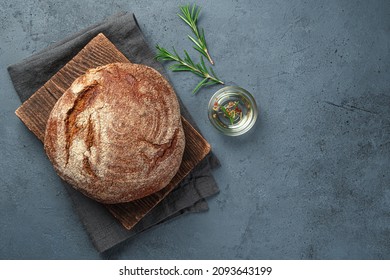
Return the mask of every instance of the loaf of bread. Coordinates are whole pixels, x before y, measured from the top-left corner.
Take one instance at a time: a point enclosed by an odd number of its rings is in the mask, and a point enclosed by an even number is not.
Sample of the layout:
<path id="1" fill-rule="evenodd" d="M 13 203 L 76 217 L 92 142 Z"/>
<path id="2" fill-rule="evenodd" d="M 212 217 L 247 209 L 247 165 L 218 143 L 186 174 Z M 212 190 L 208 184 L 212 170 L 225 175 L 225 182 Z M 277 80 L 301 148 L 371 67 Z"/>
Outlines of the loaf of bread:
<path id="1" fill-rule="evenodd" d="M 86 74 L 78 78 L 56 103 L 47 122 L 44 143 L 45 150 L 59 176 L 86 195 L 100 202 L 109 204 L 127 202 L 144 197 L 158 191 L 166 186 L 177 172 L 183 156 L 185 141 L 178 100 L 170 84 L 155 70 L 147 66 L 127 63 L 113 63 L 94 69 L 88 70 Z"/>

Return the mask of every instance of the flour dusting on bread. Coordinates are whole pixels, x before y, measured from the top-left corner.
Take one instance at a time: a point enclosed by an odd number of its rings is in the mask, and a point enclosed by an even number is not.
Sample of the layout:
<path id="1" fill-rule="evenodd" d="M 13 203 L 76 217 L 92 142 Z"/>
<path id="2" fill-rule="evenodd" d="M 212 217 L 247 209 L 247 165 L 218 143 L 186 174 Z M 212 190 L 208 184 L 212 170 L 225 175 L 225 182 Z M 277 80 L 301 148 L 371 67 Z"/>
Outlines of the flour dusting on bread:
<path id="1" fill-rule="evenodd" d="M 89 71 L 84 75 L 78 78 L 56 103 L 47 122 L 44 145 L 46 152 L 58 174 L 76 188 L 91 198 L 104 203 L 118 203 L 131 201 L 154 193 L 166 186 L 177 172 L 183 156 L 185 141 L 178 100 L 171 86 L 157 71 L 147 66 L 127 63 L 112 63 Z"/>

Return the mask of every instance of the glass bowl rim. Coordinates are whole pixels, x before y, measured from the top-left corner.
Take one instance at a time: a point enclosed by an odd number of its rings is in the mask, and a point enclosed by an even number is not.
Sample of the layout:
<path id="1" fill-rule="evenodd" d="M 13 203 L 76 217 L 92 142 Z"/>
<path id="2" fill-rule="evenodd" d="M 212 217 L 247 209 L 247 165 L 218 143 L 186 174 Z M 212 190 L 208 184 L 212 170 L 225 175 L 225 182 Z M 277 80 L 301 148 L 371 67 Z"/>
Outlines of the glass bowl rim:
<path id="1" fill-rule="evenodd" d="M 252 128 L 256 122 L 258 115 L 258 108 L 255 100 L 252 94 L 243 88 L 236 86 L 225 86 L 217 91 L 213 94 L 209 101 L 208 108 L 208 116 L 209 120 L 213 126 L 219 131 L 224 134 L 230 136 L 238 136 L 244 134 Z M 253 110 L 253 115 L 248 125 L 244 126 L 241 130 L 232 131 L 231 129 L 222 127 L 217 125 L 213 118 L 213 109 L 215 101 L 219 96 L 227 91 L 232 91 L 232 90 L 245 97 L 249 102 Z"/>

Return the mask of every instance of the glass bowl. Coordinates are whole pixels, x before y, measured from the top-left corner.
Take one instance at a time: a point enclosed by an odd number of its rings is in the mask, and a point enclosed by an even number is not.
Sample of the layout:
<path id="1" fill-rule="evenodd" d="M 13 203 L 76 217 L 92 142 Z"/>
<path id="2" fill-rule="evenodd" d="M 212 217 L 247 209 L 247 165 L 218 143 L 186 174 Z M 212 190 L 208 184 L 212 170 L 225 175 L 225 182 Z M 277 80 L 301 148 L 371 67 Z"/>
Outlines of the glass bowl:
<path id="1" fill-rule="evenodd" d="M 242 88 L 234 86 L 227 86 L 217 91 L 211 98 L 208 105 L 208 116 L 211 123 L 214 127 L 222 133 L 229 136 L 238 136 L 243 134 L 250 130 L 255 124 L 258 114 L 258 110 L 257 105 L 253 97 L 249 92 Z"/>

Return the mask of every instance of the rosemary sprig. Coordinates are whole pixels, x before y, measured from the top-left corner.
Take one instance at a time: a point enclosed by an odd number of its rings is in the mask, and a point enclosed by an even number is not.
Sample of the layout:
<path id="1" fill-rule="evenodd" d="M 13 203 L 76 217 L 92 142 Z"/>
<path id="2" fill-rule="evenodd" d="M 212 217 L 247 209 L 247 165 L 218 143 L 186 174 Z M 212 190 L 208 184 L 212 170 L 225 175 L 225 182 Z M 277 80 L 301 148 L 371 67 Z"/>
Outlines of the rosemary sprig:
<path id="1" fill-rule="evenodd" d="M 221 109 L 221 110 L 225 117 L 229 119 L 231 125 L 235 124 L 234 123 L 234 121 L 237 115 L 241 120 L 242 116 L 242 112 L 240 108 L 238 108 L 238 103 L 239 105 L 240 101 L 235 101 L 237 102 L 230 101 L 228 105 L 225 106 L 221 105 L 218 104 L 218 102 L 217 100 L 214 104 L 213 110 L 217 112 Z"/>
<path id="2" fill-rule="evenodd" d="M 170 66 L 169 69 L 175 72 L 182 71 L 188 71 L 193 73 L 203 78 L 203 79 L 195 88 L 192 93 L 195 94 L 201 87 L 208 86 L 216 84 L 224 84 L 217 76 L 211 67 L 207 68 L 204 62 L 203 57 L 201 57 L 201 63 L 194 63 L 187 52 L 188 51 L 184 51 L 185 57 L 182 59 L 173 47 L 173 54 L 166 49 L 157 45 L 156 46 L 158 52 L 155 58 L 159 61 L 174 61 L 179 62 Z"/>
<path id="3" fill-rule="evenodd" d="M 224 106 L 221 106 L 221 109 L 225 116 L 225 117 L 229 118 L 231 125 L 233 125 L 234 121 L 233 117 L 229 116 L 231 115 L 229 114 Z"/>
<path id="4" fill-rule="evenodd" d="M 207 46 L 204 33 L 204 29 L 202 27 L 201 31 L 198 30 L 197 23 L 199 15 L 201 8 L 196 6 L 194 3 L 191 8 L 189 4 L 185 6 L 180 6 L 181 14 L 179 13 L 178 15 L 186 24 L 190 26 L 190 27 L 197 39 L 193 38 L 192 36 L 188 35 L 188 38 L 195 44 L 194 49 L 201 53 L 201 54 L 207 58 L 212 65 L 214 65 L 214 62 L 211 57 L 207 48 Z"/>

